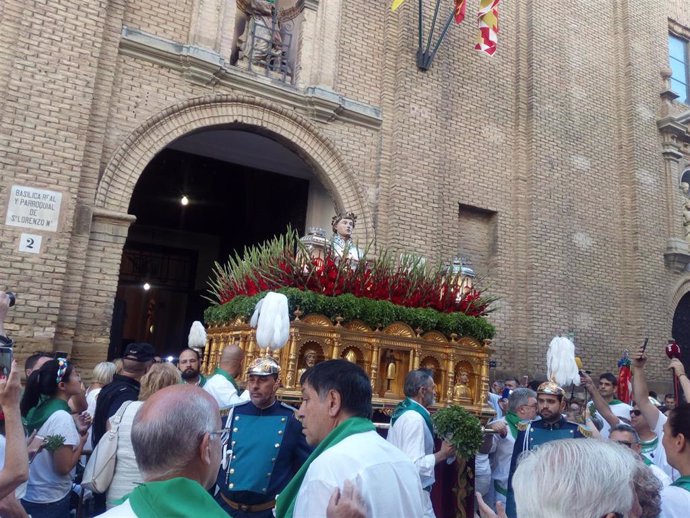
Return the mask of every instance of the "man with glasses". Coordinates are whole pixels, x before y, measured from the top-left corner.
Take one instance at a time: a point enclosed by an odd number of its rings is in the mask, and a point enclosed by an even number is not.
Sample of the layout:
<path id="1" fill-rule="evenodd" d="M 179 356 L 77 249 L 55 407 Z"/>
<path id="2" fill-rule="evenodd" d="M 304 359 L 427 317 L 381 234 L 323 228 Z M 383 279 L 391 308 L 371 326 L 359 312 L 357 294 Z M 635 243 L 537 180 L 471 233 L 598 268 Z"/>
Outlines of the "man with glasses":
<path id="1" fill-rule="evenodd" d="M 507 495 L 508 483 L 512 455 L 516 439 L 518 435 L 520 426 L 530 422 L 536 417 L 537 409 L 537 393 L 527 388 L 516 388 L 508 398 L 508 412 L 505 417 L 490 423 L 487 427 L 497 432 L 493 436 L 490 452 L 490 458 L 492 469 L 492 478 L 495 500 L 505 504 Z"/>
<path id="2" fill-rule="evenodd" d="M 311 453 L 303 434 L 301 424 L 295 417 L 295 409 L 276 400 L 276 392 L 280 385 L 280 367 L 271 357 L 260 357 L 253 361 L 247 370 L 248 378 L 246 389 L 250 399 L 233 407 L 226 421 L 226 431 L 222 438 L 223 447 L 222 464 L 216 480 L 219 491 L 215 501 L 231 516 L 238 518 L 272 518 L 276 495 L 280 493 Z"/>
<path id="3" fill-rule="evenodd" d="M 125 502 L 111 509 L 102 516 L 106 518 L 161 518 L 175 516 L 197 516 L 205 518 L 227 518 L 227 515 L 206 490 L 213 485 L 221 459 L 221 421 L 217 404 L 214 399 L 199 387 L 181 384 L 164 388 L 148 398 L 134 418 L 131 434 L 132 443 L 137 463 L 145 482 L 134 489 Z"/>
<path id="4" fill-rule="evenodd" d="M 609 440 L 610 440 L 631 449 L 639 459 L 641 459 L 651 470 L 664 488 L 672 483 L 671 478 L 662 470 L 659 467 L 652 463 L 650 459 L 642 455 L 642 447 L 639 435 L 633 427 L 624 423 L 620 423 L 610 428 Z"/>
<path id="5" fill-rule="evenodd" d="M 435 403 L 435 385 L 431 372 L 426 369 L 417 369 L 408 373 L 405 380 L 404 391 L 406 399 L 397 405 L 393 413 L 387 440 L 406 454 L 418 469 L 424 493 L 424 518 L 435 518 L 433 507 L 431 502 L 430 493 L 435 480 L 434 471 L 437 464 L 455 455 L 455 449 L 450 443 L 443 441 L 440 449 L 434 454 L 434 429 L 428 409 Z"/>

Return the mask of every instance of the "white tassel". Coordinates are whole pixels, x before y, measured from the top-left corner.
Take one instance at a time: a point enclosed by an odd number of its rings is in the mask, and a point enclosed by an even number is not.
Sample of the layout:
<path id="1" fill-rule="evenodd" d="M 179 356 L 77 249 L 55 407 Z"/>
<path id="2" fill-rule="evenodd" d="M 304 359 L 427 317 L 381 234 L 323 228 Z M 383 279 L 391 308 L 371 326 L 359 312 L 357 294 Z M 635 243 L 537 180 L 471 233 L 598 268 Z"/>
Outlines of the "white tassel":
<path id="1" fill-rule="evenodd" d="M 285 295 L 273 292 L 268 292 L 266 296 L 257 303 L 255 310 L 250 321 L 250 325 L 256 328 L 256 340 L 260 348 L 270 348 L 274 350 L 278 350 L 284 346 L 288 340 L 289 336 L 289 327 L 290 323 L 289 318 L 288 300 Z"/>
<path id="2" fill-rule="evenodd" d="M 188 337 L 188 347 L 193 349 L 204 348 L 206 344 L 207 336 L 206 330 L 203 325 L 200 321 L 194 321 L 190 329 Z"/>
<path id="3" fill-rule="evenodd" d="M 580 381 L 579 374 L 574 352 L 575 347 L 572 341 L 564 337 L 555 337 L 551 342 L 547 354 L 547 366 L 548 378 L 554 381 L 560 385 L 565 386 L 573 384 L 579 387 Z"/>

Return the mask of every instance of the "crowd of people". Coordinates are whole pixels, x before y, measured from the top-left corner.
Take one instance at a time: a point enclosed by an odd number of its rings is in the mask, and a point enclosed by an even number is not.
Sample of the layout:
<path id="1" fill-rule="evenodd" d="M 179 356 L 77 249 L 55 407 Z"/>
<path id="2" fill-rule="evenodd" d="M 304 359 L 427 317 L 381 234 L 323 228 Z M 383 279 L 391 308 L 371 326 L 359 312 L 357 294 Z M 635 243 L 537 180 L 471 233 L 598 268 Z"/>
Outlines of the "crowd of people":
<path id="1" fill-rule="evenodd" d="M 23 394 L 16 362 L 0 383 L 4 433 L 1 439 L 0 517 L 67 518 L 78 510 L 81 516 L 127 517 L 346 518 L 435 518 L 431 495 L 438 464 L 455 462 L 456 452 L 451 443 L 437 440 L 430 412 L 435 405 L 436 389 L 432 372 L 422 368 L 407 373 L 403 400 L 395 407 L 385 439 L 372 422 L 372 391 L 370 379 L 361 367 L 346 360 L 326 360 L 304 369 L 299 381 L 303 398 L 298 410 L 277 400 L 281 367 L 269 356 L 259 356 L 246 366 L 242 349 L 233 343 L 222 351 L 217 369 L 208 378 L 202 375 L 200 355 L 193 348 L 181 351 L 177 365 L 157 362 L 152 345 L 133 342 L 117 362 L 97 364 L 86 389 L 75 366 L 63 355 L 37 353 L 26 359 Z M 604 372 L 596 384 L 586 372 L 580 372 L 585 398 L 550 381 L 532 384 L 512 378 L 494 382 L 487 401 L 496 411 L 475 464 L 476 504 L 481 518 L 629 518 L 675 518 L 688 515 L 690 495 L 690 404 L 651 398 L 645 376 L 646 354 L 642 349 L 632 359 L 633 405 L 615 399 L 616 377 Z M 81 467 L 98 456 L 90 453 L 115 434 L 114 469 L 105 489 L 98 490 L 87 480 L 80 486 Z M 686 394 L 690 394 L 690 384 L 681 362 L 674 360 L 670 365 Z M 9 307 L 6 295 L 0 293 L 0 335 L 5 336 L 3 324 Z M 245 375 L 246 387 L 237 384 L 239 375 Z"/>

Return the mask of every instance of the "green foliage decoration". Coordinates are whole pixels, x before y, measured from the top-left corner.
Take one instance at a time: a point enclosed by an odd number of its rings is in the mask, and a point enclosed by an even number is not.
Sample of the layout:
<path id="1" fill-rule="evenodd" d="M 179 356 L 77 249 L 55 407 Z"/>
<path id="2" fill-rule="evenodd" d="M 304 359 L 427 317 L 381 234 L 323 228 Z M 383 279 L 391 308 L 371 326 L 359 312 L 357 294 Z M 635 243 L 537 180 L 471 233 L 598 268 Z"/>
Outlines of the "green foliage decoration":
<path id="1" fill-rule="evenodd" d="M 456 449 L 457 455 L 464 459 L 468 460 L 475 456 L 479 449 L 483 441 L 483 435 L 481 423 L 479 419 L 461 407 L 456 405 L 451 406 L 439 409 L 432 416 L 432 420 L 435 426 L 437 434 L 440 438 L 449 441 Z"/>
<path id="2" fill-rule="evenodd" d="M 413 308 L 395 305 L 388 301 L 377 300 L 357 297 L 347 294 L 331 297 L 308 291 L 303 291 L 296 288 L 281 288 L 275 291 L 287 295 L 291 318 L 294 318 L 294 310 L 299 309 L 304 314 L 317 313 L 322 314 L 334 321 L 336 317 L 342 317 L 345 322 L 358 319 L 373 328 L 383 328 L 396 321 L 405 322 L 414 329 L 419 329 L 423 332 L 437 330 L 448 336 L 454 333 L 460 336 L 469 336 L 481 341 L 492 338 L 495 332 L 494 327 L 485 318 L 469 316 L 463 313 L 444 313 L 428 308 Z M 264 292 L 251 296 L 237 296 L 225 304 L 211 306 L 205 311 L 204 318 L 208 324 L 217 326 L 229 324 L 238 318 L 248 321 L 252 314 L 256 303 L 266 294 Z"/>

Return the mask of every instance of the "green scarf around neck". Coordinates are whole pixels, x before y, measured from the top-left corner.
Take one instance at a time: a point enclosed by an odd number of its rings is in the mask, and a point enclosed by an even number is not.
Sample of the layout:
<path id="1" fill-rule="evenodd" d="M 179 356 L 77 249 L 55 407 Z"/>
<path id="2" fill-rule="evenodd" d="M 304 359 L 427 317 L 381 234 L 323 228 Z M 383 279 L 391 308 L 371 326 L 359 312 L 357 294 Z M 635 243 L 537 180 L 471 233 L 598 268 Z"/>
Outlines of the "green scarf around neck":
<path id="1" fill-rule="evenodd" d="M 349 436 L 370 431 L 374 431 L 375 427 L 369 419 L 358 417 L 352 417 L 343 422 L 330 432 L 311 454 L 295 475 L 279 495 L 276 502 L 275 513 L 276 518 L 292 518 L 298 493 L 307 471 L 312 462 L 322 453 L 329 448 L 337 444 Z"/>
<path id="2" fill-rule="evenodd" d="M 690 475 L 686 475 L 678 478 L 670 485 L 678 487 L 690 492 Z"/>
<path id="3" fill-rule="evenodd" d="M 224 370 L 219 367 L 217 367 L 214 373 L 214 374 L 218 374 L 225 378 L 227 380 L 234 386 L 237 391 L 238 395 L 240 396 L 243 391 L 238 385 L 233 376 Z"/>
<path id="4" fill-rule="evenodd" d="M 435 429 L 429 413 L 423 406 L 408 397 L 397 405 L 394 410 L 391 419 L 392 426 L 402 414 L 407 411 L 412 411 L 416 412 L 423 417 L 426 424 L 433 438 L 435 435 Z"/>
<path id="5" fill-rule="evenodd" d="M 517 424 L 521 421 L 517 414 L 513 412 L 508 412 L 505 416 L 505 420 L 509 427 L 511 434 L 514 439 L 517 438 L 518 433 L 518 429 Z"/>
<path id="6" fill-rule="evenodd" d="M 42 398 L 36 407 L 31 408 L 24 419 L 26 428 L 29 435 L 35 430 L 39 430 L 52 414 L 60 410 L 63 410 L 70 414 L 71 411 L 66 401 L 56 398 Z"/>
<path id="7" fill-rule="evenodd" d="M 138 518 L 187 518 L 193 516 L 202 516 L 206 518 L 228 518 L 227 514 L 198 482 L 185 478 L 178 477 L 168 480 L 144 483 L 136 487 L 129 495 L 130 505 Z"/>

